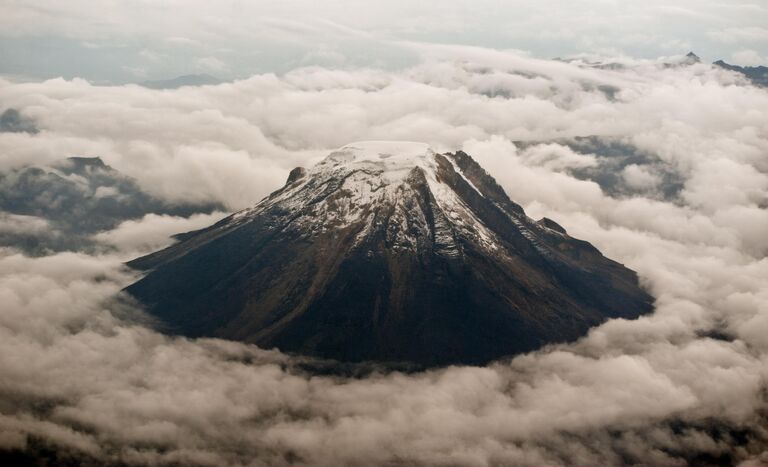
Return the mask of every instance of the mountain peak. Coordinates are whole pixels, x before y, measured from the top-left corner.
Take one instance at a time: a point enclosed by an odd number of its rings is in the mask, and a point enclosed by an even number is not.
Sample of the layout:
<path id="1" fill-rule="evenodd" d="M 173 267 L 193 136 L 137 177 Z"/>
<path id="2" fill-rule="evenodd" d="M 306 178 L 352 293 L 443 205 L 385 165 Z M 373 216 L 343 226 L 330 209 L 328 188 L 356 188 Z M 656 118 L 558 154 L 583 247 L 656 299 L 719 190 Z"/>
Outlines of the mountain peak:
<path id="1" fill-rule="evenodd" d="M 681 62 L 681 64 L 686 65 L 693 65 L 701 63 L 701 61 L 700 57 L 693 52 L 692 51 L 688 53 L 687 53 Z"/>
<path id="2" fill-rule="evenodd" d="M 425 143 L 406 141 L 360 141 L 348 144 L 332 152 L 311 170 L 310 177 L 306 180 L 329 180 L 334 183 L 338 181 L 345 194 L 344 207 L 338 206 L 336 213 L 345 223 L 356 220 L 364 211 L 364 206 L 374 205 L 386 200 L 390 202 L 410 192 L 409 181 L 413 176 L 425 178 L 436 184 L 439 156 Z"/>
<path id="3" fill-rule="evenodd" d="M 404 141 L 360 141 L 348 144 L 334 151 L 321 163 L 321 167 L 328 166 L 349 165 L 366 166 L 381 169 L 388 171 L 412 168 L 416 166 L 424 166 L 435 153 L 427 143 Z"/>
<path id="4" fill-rule="evenodd" d="M 360 141 L 347 144 L 332 153 L 331 156 L 338 153 L 342 153 L 351 155 L 355 161 L 377 161 L 386 160 L 394 157 L 402 159 L 411 159 L 422 158 L 435 153 L 428 144 L 422 142 L 404 141 L 392 141 L 383 140 L 379 141 Z"/>
<path id="5" fill-rule="evenodd" d="M 169 248 L 129 263 L 150 273 L 126 290 L 144 303 L 169 332 L 192 336 L 212 336 L 254 343 L 264 347 L 346 361 L 410 362 L 428 366 L 452 363 L 478 363 L 538 348 L 545 344 L 573 340 L 609 317 L 632 318 L 651 310 L 650 297 L 638 287 L 635 273 L 608 259 L 587 242 L 572 238 L 554 220 L 533 221 L 470 156 L 462 152 L 439 154 L 423 143 L 388 141 L 355 142 L 339 148 L 304 175 L 296 170 L 288 183 L 251 208 L 235 214 L 206 229 L 191 234 Z"/>

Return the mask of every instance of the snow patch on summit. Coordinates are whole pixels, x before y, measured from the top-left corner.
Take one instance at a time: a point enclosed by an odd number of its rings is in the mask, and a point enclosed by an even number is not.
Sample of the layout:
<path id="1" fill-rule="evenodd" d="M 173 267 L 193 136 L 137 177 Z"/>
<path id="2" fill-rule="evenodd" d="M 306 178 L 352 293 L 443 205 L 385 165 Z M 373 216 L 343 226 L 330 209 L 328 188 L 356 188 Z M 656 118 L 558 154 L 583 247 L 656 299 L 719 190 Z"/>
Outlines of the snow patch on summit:
<path id="1" fill-rule="evenodd" d="M 456 242 L 456 235 L 472 239 L 488 251 L 498 251 L 500 241 L 495 233 L 485 225 L 453 189 L 439 175 L 438 155 L 427 143 L 400 141 L 362 141 L 348 144 L 332 152 L 294 184 L 287 184 L 282 190 L 250 209 L 232 216 L 231 224 L 240 224 L 273 206 L 279 206 L 284 215 L 293 218 L 289 228 L 308 236 L 334 229 L 360 226 L 354 241 L 355 245 L 367 237 L 372 230 L 382 227 L 382 222 L 386 222 L 387 237 L 394 249 L 413 249 L 431 234 L 426 214 L 415 200 L 420 196 L 412 185 L 414 169 L 421 169 L 438 212 L 435 217 L 433 240 L 440 251 L 450 256 L 459 255 L 461 250 Z M 443 154 L 455 172 L 467 182 L 480 196 L 485 197 L 481 190 L 463 173 L 451 154 Z M 380 215 L 389 211 L 385 220 Z"/>
<path id="2" fill-rule="evenodd" d="M 383 162 L 389 166 L 403 165 L 408 164 L 412 167 L 414 161 L 421 159 L 425 159 L 435 153 L 428 144 L 419 142 L 401 141 L 361 141 L 348 144 L 333 152 L 329 157 L 346 157 L 349 162 Z"/>
<path id="3" fill-rule="evenodd" d="M 321 171 L 341 167 L 377 173 L 384 180 L 389 183 L 401 182 L 415 166 L 431 171 L 436 169 L 434 158 L 435 153 L 428 144 L 419 142 L 397 141 L 362 141 L 346 145 L 334 151 L 314 169 Z"/>

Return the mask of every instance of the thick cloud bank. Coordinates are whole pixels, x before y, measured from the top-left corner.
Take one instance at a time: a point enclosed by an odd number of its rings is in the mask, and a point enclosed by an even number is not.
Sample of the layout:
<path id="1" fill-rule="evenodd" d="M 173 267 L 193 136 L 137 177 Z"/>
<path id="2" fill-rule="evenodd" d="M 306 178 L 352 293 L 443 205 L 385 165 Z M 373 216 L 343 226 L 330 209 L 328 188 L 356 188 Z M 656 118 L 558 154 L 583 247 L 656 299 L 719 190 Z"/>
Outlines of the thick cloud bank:
<path id="1" fill-rule="evenodd" d="M 440 149 L 463 149 L 475 157 L 534 218 L 545 215 L 634 269 L 657 299 L 657 312 L 636 321 L 611 320 L 574 345 L 555 347 L 485 367 L 454 367 L 414 374 L 374 374 L 358 378 L 307 375 L 298 358 L 226 341 L 173 339 L 151 331 L 119 290 L 135 278 L 120 262 L 160 242 L 176 226 L 193 229 L 207 218 L 182 221 L 150 216 L 98 235 L 99 240 L 117 246 L 119 253 L 97 256 L 71 252 L 33 259 L 6 249 L 0 258 L 0 450 L 19 456 L 23 453 L 106 462 L 235 465 L 589 465 L 718 463 L 752 465 L 768 462 L 768 259 L 768 94 L 726 71 L 706 65 L 670 66 L 664 63 L 627 61 L 608 65 L 539 61 L 496 51 L 415 46 L 425 55 L 422 65 L 403 71 L 300 69 L 282 76 L 261 75 L 233 83 L 160 92 L 138 87 L 97 87 L 80 80 L 19 84 L 0 82 L 0 102 L 35 120 L 39 133 L 0 133 L 1 170 L 72 155 L 97 155 L 168 201 L 222 201 L 233 209 L 247 206 L 281 184 L 292 166 L 310 164 L 333 148 L 361 138 L 425 140 Z"/>

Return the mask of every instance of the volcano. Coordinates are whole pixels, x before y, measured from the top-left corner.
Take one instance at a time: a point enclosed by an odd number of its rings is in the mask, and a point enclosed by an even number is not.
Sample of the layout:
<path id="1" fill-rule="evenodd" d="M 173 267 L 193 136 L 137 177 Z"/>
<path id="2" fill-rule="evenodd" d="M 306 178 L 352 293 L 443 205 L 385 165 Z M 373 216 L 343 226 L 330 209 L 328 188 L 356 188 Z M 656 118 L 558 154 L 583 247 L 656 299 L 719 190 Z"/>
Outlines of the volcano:
<path id="1" fill-rule="evenodd" d="M 535 222 L 511 199 L 488 173 L 464 152 L 437 154 L 427 144 L 404 142 L 358 142 L 337 149 L 310 170 L 294 168 L 285 185 L 249 209 L 238 212 L 205 229 L 180 235 L 178 244 L 128 263 L 148 273 L 126 290 L 143 304 L 164 332 L 192 337 L 208 336 L 251 343 L 288 352 L 350 362 L 407 362 L 419 365 L 478 364 L 540 348 L 546 344 L 573 341 L 609 318 L 635 318 L 652 310 L 652 298 L 639 287 L 636 273 L 605 257 L 590 243 L 570 237 L 562 227 L 547 217 Z"/>

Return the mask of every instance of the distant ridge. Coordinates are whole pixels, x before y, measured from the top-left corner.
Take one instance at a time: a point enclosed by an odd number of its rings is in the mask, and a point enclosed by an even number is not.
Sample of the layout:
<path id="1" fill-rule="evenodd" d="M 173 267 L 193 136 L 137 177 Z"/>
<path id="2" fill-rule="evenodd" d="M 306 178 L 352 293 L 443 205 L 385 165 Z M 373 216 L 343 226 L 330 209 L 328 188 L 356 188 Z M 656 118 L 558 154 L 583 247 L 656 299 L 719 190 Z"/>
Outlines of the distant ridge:
<path id="1" fill-rule="evenodd" d="M 171 79 L 163 80 L 157 80 L 145 81 L 139 84 L 144 87 L 154 89 L 176 89 L 181 87 L 190 86 L 217 85 L 223 82 L 223 81 L 213 76 L 206 74 L 190 74 L 176 77 Z"/>
<path id="2" fill-rule="evenodd" d="M 768 66 L 751 66 L 745 67 L 729 64 L 721 60 L 715 61 L 714 65 L 724 69 L 740 73 L 750 80 L 754 85 L 762 87 L 768 87 Z"/>

